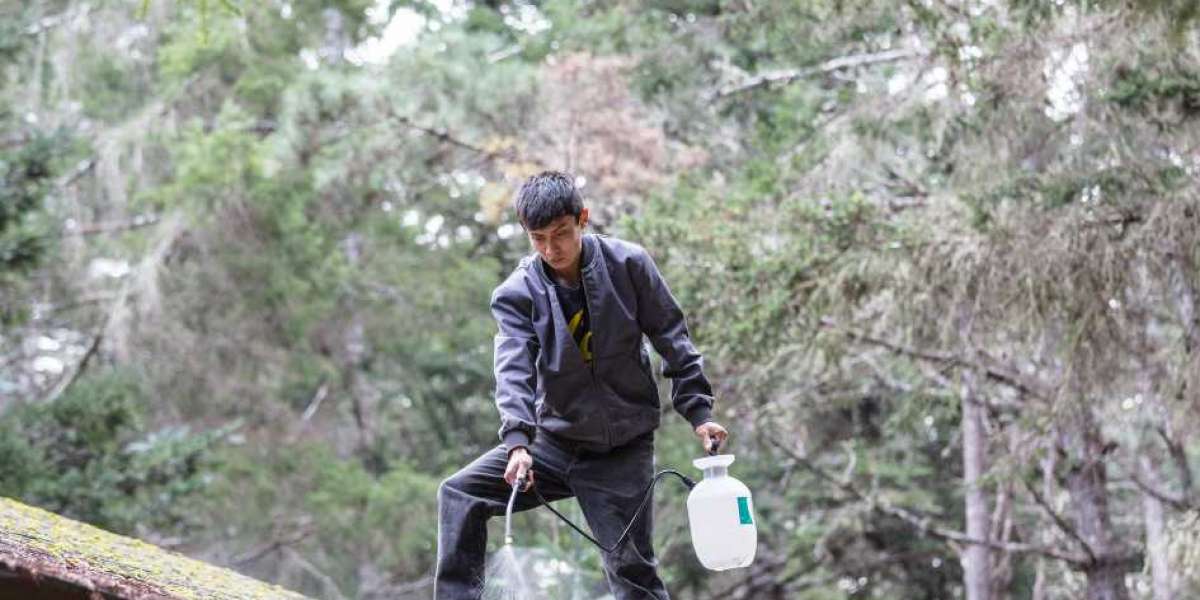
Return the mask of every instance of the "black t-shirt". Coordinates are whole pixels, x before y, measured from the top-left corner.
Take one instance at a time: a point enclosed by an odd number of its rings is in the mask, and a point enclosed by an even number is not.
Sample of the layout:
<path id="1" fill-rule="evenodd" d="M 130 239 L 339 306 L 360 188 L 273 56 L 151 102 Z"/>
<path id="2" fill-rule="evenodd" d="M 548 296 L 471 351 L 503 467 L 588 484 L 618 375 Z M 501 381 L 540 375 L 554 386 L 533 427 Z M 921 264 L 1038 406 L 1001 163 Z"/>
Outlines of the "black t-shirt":
<path id="1" fill-rule="evenodd" d="M 554 286 L 563 312 L 563 316 L 574 339 L 581 352 L 585 361 L 590 363 L 592 357 L 591 350 L 591 333 L 588 313 L 582 285 L 572 288 L 561 285 L 556 282 Z"/>
<path id="2" fill-rule="evenodd" d="M 592 359 L 592 353 L 590 321 L 583 289 L 581 282 L 573 288 L 562 285 L 554 275 L 549 266 L 543 263 L 544 270 L 554 284 L 554 288 L 568 326 L 573 338 L 580 350 L 585 362 L 590 363 Z M 585 256 L 581 254 L 581 263 L 585 262 Z"/>

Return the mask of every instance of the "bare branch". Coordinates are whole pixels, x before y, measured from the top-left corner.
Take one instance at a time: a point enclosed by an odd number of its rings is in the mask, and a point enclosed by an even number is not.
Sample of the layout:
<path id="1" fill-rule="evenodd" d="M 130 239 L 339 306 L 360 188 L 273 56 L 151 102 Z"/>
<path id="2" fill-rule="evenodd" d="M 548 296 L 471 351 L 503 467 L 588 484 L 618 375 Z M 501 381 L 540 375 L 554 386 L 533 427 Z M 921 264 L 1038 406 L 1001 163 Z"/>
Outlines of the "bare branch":
<path id="1" fill-rule="evenodd" d="M 720 598 L 728 598 L 745 597 L 745 590 L 752 590 L 760 586 L 759 582 L 765 579 L 773 583 L 778 583 L 778 570 L 786 566 L 800 553 L 795 548 L 786 555 L 771 555 L 756 559 L 746 575 L 728 587 L 713 596 Z M 816 567 L 816 563 L 811 563 L 804 569 L 800 571 L 801 574 L 810 572 Z"/>
<path id="2" fill-rule="evenodd" d="M 59 26 L 67 22 L 73 18 L 86 18 L 92 9 L 88 4 L 84 4 L 79 10 L 78 16 L 71 14 L 75 11 L 69 9 L 55 15 L 43 17 L 28 25 L 25 29 L 23 33 L 32 37 L 36 37 L 48 30 Z"/>
<path id="3" fill-rule="evenodd" d="M 1062 531 L 1081 546 L 1091 562 L 1095 562 L 1095 554 L 1091 547 L 1080 535 L 1074 527 L 1070 526 L 1062 516 L 1050 506 L 1047 500 L 1023 477 L 1018 477 L 1026 491 L 1034 498 L 1035 502 L 1051 519 L 1055 523 L 1056 527 Z"/>
<path id="4" fill-rule="evenodd" d="M 1186 449 L 1183 444 L 1175 440 L 1161 425 L 1157 430 L 1164 442 L 1180 476 L 1181 482 L 1181 498 L 1183 503 L 1192 508 L 1196 508 L 1193 499 L 1193 481 L 1190 464 Z"/>
<path id="5" fill-rule="evenodd" d="M 62 235 L 92 235 L 125 231 L 156 225 L 160 220 L 160 216 L 156 215 L 144 216 L 140 215 L 130 220 L 107 222 L 101 222 L 70 226 L 65 229 Z"/>
<path id="6" fill-rule="evenodd" d="M 61 178 L 55 184 L 57 189 L 61 190 L 67 188 L 84 175 L 93 169 L 97 161 L 96 157 L 94 156 L 80 161 L 72 171 Z"/>
<path id="7" fill-rule="evenodd" d="M 1141 491 L 1179 511 L 1188 511 L 1198 508 L 1189 504 L 1185 499 L 1171 496 L 1165 492 L 1159 490 L 1154 487 L 1148 482 L 1144 480 L 1137 469 L 1130 469 L 1130 478 Z"/>
<path id="8" fill-rule="evenodd" d="M 1041 389 L 1045 386 L 1029 381 L 1012 371 L 992 365 L 987 365 L 952 354 L 911 348 L 897 343 L 871 336 L 867 334 L 842 327 L 835 321 L 827 317 L 823 317 L 820 322 L 821 326 L 836 330 L 855 340 L 885 348 L 895 353 L 927 362 L 961 368 L 975 369 L 983 373 L 990 379 L 1009 386 L 1029 396 L 1044 400 L 1048 400 L 1049 394 Z"/>
<path id="9" fill-rule="evenodd" d="M 118 298 L 117 294 L 110 292 L 97 292 L 93 293 L 84 294 L 57 304 L 41 304 L 36 306 L 34 310 L 34 315 L 50 315 L 77 308 L 97 304 L 109 304 L 113 302 Z"/>
<path id="10" fill-rule="evenodd" d="M 328 594 L 333 598 L 340 600 L 348 600 L 332 578 L 320 570 L 297 551 L 290 547 L 283 547 L 283 554 L 311 576 L 321 583 Z"/>
<path id="11" fill-rule="evenodd" d="M 489 160 L 498 157 L 501 153 L 483 148 L 472 143 L 463 140 L 453 135 L 449 132 L 445 130 L 440 130 L 425 126 L 416 123 L 410 118 L 405 116 L 392 114 L 392 118 L 407 128 L 415 130 L 436 138 L 443 142 L 469 150 L 482 155 Z"/>
<path id="12" fill-rule="evenodd" d="M 103 337 L 103 333 L 97 333 L 93 338 L 87 350 L 83 356 L 74 366 L 69 374 L 61 378 L 49 394 L 43 397 L 41 403 L 51 403 L 61 396 L 72 385 L 79 379 L 91 360 L 97 352 Z"/>
<path id="13" fill-rule="evenodd" d="M 913 50 L 888 50 L 884 52 L 859 54 L 835 58 L 812 67 L 771 71 L 754 77 L 742 83 L 724 87 L 717 92 L 716 97 L 723 98 L 745 92 L 760 87 L 772 84 L 785 85 L 799 79 L 814 75 L 830 73 L 840 70 L 925 56 L 928 52 Z"/>
<path id="14" fill-rule="evenodd" d="M 1185 333 L 1184 340 L 1185 351 L 1190 354 L 1200 346 L 1200 309 L 1200 290 L 1193 274 L 1196 272 L 1196 265 L 1191 252 L 1184 245 L 1180 245 L 1172 254 L 1171 277 L 1175 282 L 1175 303 L 1178 316 Z"/>
<path id="15" fill-rule="evenodd" d="M 842 482 L 807 459 L 799 455 L 772 436 L 766 436 L 769 442 L 819 478 L 832 484 L 844 492 L 868 504 L 872 510 L 901 519 L 924 534 L 950 542 L 979 545 L 1008 552 L 1038 554 L 1061 560 L 1077 567 L 1085 566 L 1089 561 L 1088 557 L 1067 553 L 1055 548 L 1029 544 L 977 539 L 969 536 L 962 532 L 933 524 L 930 517 L 919 515 L 901 507 L 895 506 L 884 500 L 866 495 L 849 482 Z"/>
<path id="16" fill-rule="evenodd" d="M 301 422 L 308 422 L 315 413 L 324 399 L 327 395 L 329 386 L 327 382 L 322 381 L 319 387 L 301 417 Z"/>
<path id="17" fill-rule="evenodd" d="M 23 145 L 29 141 L 29 135 L 23 132 L 21 133 L 14 134 L 4 138 L 0 138 L 0 148 L 7 149 Z"/>
<path id="18" fill-rule="evenodd" d="M 290 530 L 293 535 L 276 537 L 254 549 L 232 558 L 231 563 L 238 567 L 246 567 L 264 556 L 281 549 L 298 543 L 315 533 L 315 529 L 307 522 L 298 527 Z"/>
<path id="19" fill-rule="evenodd" d="M 520 53 L 522 49 L 521 45 L 515 44 L 511 46 L 489 53 L 486 58 L 490 64 L 495 64 Z"/>
<path id="20" fill-rule="evenodd" d="M 1137 223 L 1142 223 L 1144 220 L 1142 215 L 1130 212 L 1124 212 L 1114 215 L 1101 217 L 1085 221 L 1079 226 L 1085 229 L 1099 227 L 1112 227 L 1117 228 L 1123 231 L 1125 227 Z"/>

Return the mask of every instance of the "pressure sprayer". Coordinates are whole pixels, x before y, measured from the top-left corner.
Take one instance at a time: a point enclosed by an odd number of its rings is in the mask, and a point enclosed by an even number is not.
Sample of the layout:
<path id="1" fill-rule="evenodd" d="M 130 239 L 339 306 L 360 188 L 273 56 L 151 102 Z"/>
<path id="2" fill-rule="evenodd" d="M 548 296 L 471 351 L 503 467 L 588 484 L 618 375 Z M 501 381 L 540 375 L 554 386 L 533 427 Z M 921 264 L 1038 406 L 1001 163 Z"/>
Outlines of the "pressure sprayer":
<path id="1" fill-rule="evenodd" d="M 532 490 L 538 501 L 577 532 L 607 554 L 616 551 L 627 538 L 633 525 L 651 500 L 654 487 L 665 475 L 675 475 L 690 490 L 687 502 L 689 525 L 694 549 L 702 565 L 711 570 L 718 571 L 749 566 L 754 559 L 757 543 L 757 532 L 754 519 L 751 492 L 743 483 L 728 474 L 728 467 L 735 461 L 732 454 L 716 455 L 720 442 L 714 438 L 709 445 L 709 456 L 694 460 L 693 465 L 704 473 L 703 479 L 699 483 L 673 469 L 665 469 L 656 473 L 647 486 L 639 506 L 619 538 L 610 547 L 606 547 L 550 505 L 534 485 Z M 505 544 L 512 545 L 511 524 L 512 511 L 518 492 L 526 485 L 523 476 L 515 481 L 506 509 Z"/>

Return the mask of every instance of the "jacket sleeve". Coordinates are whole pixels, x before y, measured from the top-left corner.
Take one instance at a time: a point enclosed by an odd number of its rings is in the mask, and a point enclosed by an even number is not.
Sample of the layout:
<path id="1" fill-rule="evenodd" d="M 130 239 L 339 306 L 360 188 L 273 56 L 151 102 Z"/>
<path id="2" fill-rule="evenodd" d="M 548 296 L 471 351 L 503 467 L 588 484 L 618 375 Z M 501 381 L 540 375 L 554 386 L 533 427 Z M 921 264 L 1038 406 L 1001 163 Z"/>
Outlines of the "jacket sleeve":
<path id="1" fill-rule="evenodd" d="M 535 361 L 538 353 L 538 341 L 532 325 L 530 310 L 532 305 L 528 299 L 515 298 L 498 288 L 492 295 L 490 307 L 499 329 L 494 339 L 494 373 L 496 381 L 495 401 L 500 414 L 501 426 L 498 433 L 507 450 L 520 446 L 529 447 L 536 433 L 534 406 L 536 379 Z"/>
<path id="2" fill-rule="evenodd" d="M 639 325 L 663 360 L 663 375 L 672 379 L 672 399 L 674 407 L 694 428 L 710 420 L 714 401 L 711 386 L 703 371 L 703 358 L 691 342 L 683 313 L 650 255 L 639 247 L 631 263 L 631 275 L 637 291 L 637 307 Z"/>

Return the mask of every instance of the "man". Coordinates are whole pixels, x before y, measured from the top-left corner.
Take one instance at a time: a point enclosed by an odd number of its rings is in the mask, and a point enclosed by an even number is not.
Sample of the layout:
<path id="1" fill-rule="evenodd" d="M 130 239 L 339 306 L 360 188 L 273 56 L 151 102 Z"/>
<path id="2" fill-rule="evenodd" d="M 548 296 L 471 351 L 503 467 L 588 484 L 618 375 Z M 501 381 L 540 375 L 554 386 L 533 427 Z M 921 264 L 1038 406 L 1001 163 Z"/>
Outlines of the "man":
<path id="1" fill-rule="evenodd" d="M 488 517 L 503 515 L 513 486 L 523 476 L 527 483 L 513 510 L 526 510 L 538 505 L 529 487 L 535 485 L 548 502 L 575 496 L 596 539 L 610 547 L 630 521 L 654 472 L 654 432 L 660 421 L 660 400 L 643 340 L 644 334 L 664 360 L 663 374 L 672 379 L 672 403 L 704 443 L 724 443 L 728 432 L 711 418 L 713 399 L 711 387 L 702 370 L 702 357 L 692 345 L 681 310 L 650 256 L 639 246 L 612 238 L 583 234 L 589 216 L 569 174 L 548 171 L 529 178 L 520 188 L 514 207 L 534 250 L 492 294 L 491 309 L 500 329 L 495 339 L 496 402 L 501 416 L 500 444 L 443 482 L 439 488 L 439 542 L 435 592 L 436 600 L 478 600 L 482 591 Z M 652 511 L 648 505 L 621 546 L 603 557 L 605 575 L 617 600 L 670 597 L 657 573 L 652 544 Z"/>

